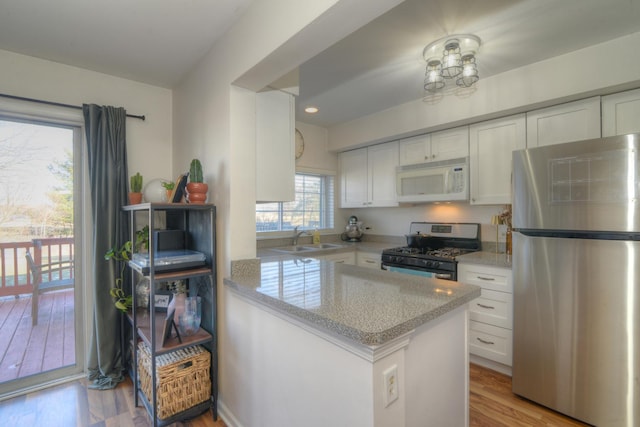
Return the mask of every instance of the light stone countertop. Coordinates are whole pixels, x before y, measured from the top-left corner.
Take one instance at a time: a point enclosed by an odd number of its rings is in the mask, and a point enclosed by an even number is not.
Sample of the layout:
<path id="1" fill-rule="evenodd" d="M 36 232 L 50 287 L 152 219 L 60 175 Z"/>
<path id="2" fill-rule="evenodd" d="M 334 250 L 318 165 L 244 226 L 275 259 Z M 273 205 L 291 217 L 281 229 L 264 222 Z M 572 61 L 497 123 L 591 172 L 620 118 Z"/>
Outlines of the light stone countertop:
<path id="1" fill-rule="evenodd" d="M 504 253 L 500 253 L 484 251 L 478 251 L 456 257 L 456 260 L 460 263 L 467 263 L 487 265 L 498 267 L 508 268 L 512 268 L 512 256 Z"/>
<path id="2" fill-rule="evenodd" d="M 342 264 L 324 260 L 287 255 L 266 257 L 259 260 L 259 268 L 238 269 L 239 273 L 230 278 L 225 278 L 224 283 L 234 291 L 268 307 L 311 325 L 323 331 L 340 335 L 360 344 L 371 346 L 381 345 L 410 331 L 480 296 L 480 287 L 445 280 L 433 279 Z"/>

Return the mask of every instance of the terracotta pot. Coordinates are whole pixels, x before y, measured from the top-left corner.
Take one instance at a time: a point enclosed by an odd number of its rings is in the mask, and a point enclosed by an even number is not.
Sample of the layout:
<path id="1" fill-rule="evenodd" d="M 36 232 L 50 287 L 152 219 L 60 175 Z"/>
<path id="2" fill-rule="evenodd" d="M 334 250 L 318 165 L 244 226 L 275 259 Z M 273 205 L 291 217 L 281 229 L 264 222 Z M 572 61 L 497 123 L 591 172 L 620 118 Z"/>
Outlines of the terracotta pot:
<path id="1" fill-rule="evenodd" d="M 171 197 L 173 192 L 173 190 L 166 190 L 166 200 L 168 203 L 172 203 Z"/>
<path id="2" fill-rule="evenodd" d="M 139 204 L 142 202 L 142 198 L 143 194 L 140 192 L 135 193 L 131 192 L 132 193 L 128 193 L 129 201 L 130 205 Z"/>
<path id="3" fill-rule="evenodd" d="M 187 200 L 188 198 L 189 203 L 200 204 L 204 203 L 207 197 L 208 185 L 205 183 L 195 183 L 191 182 L 186 185 L 188 195 Z"/>

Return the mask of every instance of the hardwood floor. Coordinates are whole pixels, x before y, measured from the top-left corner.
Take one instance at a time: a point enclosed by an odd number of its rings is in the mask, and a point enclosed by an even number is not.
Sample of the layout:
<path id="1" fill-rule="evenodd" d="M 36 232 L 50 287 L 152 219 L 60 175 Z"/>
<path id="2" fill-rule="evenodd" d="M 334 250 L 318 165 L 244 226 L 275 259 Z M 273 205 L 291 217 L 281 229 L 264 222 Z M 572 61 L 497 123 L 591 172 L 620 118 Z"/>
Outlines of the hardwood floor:
<path id="1" fill-rule="evenodd" d="M 511 377 L 471 364 L 470 369 L 470 426 L 475 427 L 549 426 L 559 427 L 570 426 L 588 426 L 588 425 L 562 415 L 515 395 L 511 391 Z"/>
<path id="2" fill-rule="evenodd" d="M 129 378 L 114 390 L 108 391 L 87 390 L 87 381 L 77 381 L 8 400 L 0 403 L 0 424 L 10 426 L 49 427 L 146 427 L 152 425 L 144 409 L 133 405 L 133 387 Z M 511 378 L 495 372 L 472 364 L 470 370 L 470 426 L 504 427 L 521 426 L 587 426 L 583 424 L 513 395 L 511 391 Z M 210 411 L 197 418 L 184 423 L 175 423 L 174 426 L 204 427 L 227 427 L 221 419 L 214 423 Z"/>

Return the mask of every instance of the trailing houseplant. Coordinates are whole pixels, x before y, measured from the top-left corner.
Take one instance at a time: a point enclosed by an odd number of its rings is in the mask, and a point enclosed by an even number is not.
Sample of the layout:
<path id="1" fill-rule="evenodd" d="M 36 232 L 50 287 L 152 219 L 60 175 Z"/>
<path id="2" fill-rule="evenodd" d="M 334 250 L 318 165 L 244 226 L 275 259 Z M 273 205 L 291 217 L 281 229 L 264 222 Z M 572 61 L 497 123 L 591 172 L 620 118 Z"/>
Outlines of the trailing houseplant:
<path id="1" fill-rule="evenodd" d="M 119 276 L 116 278 L 114 286 L 110 289 L 110 294 L 114 301 L 115 307 L 126 313 L 132 306 L 133 300 L 133 295 L 127 295 L 123 288 L 124 282 L 124 272 L 126 265 L 131 259 L 134 246 L 133 242 L 129 240 L 119 247 L 115 246 L 109 249 L 104 255 L 105 261 L 113 260 L 120 263 L 120 269 Z M 140 230 L 136 232 L 136 241 L 135 246 L 137 252 L 143 249 L 148 249 L 149 227 L 145 226 Z"/>
<path id="2" fill-rule="evenodd" d="M 130 204 L 137 204 L 141 203 L 142 199 L 142 191 L 143 177 L 138 171 L 136 174 L 130 177 L 130 187 L 129 200 Z"/>
<path id="3" fill-rule="evenodd" d="M 187 185 L 188 199 L 189 203 L 204 203 L 207 197 L 208 185 L 203 182 L 203 172 L 201 162 L 197 159 L 193 159 L 190 164 L 189 179 L 190 182 Z"/>

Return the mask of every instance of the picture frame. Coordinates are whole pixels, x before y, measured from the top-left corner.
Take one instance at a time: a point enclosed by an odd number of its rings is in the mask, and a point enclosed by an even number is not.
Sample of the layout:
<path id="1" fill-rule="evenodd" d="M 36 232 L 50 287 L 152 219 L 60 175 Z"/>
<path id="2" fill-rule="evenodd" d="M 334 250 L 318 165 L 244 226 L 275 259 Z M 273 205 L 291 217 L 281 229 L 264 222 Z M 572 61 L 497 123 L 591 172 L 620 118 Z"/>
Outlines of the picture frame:
<path id="1" fill-rule="evenodd" d="M 170 203 L 181 203 L 186 195 L 186 186 L 189 173 L 181 174 L 176 180 L 174 188 L 171 194 Z"/>
<path id="2" fill-rule="evenodd" d="M 174 320 L 174 312 L 172 312 L 166 316 L 163 326 L 162 335 L 162 345 L 164 346 L 166 343 L 171 337 L 172 329 L 175 328 L 175 329 L 177 334 L 177 327 L 176 329 L 175 326 Z M 180 341 L 180 337 L 178 333 L 178 338 Z"/>
<path id="3" fill-rule="evenodd" d="M 156 290 L 154 297 L 154 307 L 156 312 L 166 312 L 172 296 L 172 292 L 168 290 Z"/>

